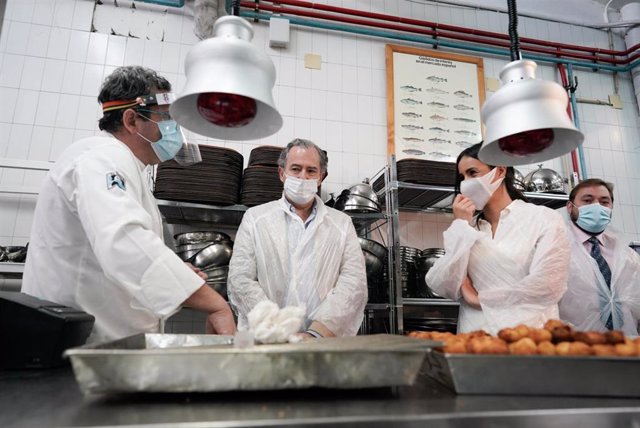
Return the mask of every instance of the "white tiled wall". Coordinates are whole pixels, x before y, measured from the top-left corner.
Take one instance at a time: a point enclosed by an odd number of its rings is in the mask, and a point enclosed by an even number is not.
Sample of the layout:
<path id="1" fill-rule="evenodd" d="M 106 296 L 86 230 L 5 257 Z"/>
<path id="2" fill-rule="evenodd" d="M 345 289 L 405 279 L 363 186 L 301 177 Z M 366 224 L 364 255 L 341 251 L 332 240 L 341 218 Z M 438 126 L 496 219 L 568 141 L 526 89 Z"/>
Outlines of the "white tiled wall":
<path id="1" fill-rule="evenodd" d="M 177 92 L 184 86 L 183 64 L 186 53 L 197 40 L 193 33 L 192 2 L 182 9 L 168 8 L 166 12 L 139 3 L 137 10 L 154 20 L 155 25 L 147 34 L 148 39 L 91 32 L 95 3 L 91 0 L 8 0 L 0 40 L 0 156 L 22 159 L 53 160 L 75 139 L 96 133 L 100 112 L 96 97 L 101 80 L 117 66 L 139 64 L 156 69 L 173 83 Z M 290 46 L 286 49 L 271 49 L 268 45 L 268 24 L 254 24 L 254 42 L 270 54 L 278 71 L 274 95 L 284 119 L 283 129 L 273 136 L 256 141 L 236 142 L 216 141 L 191 134 L 198 142 L 222 145 L 239 150 L 247 159 L 252 148 L 261 144 L 283 145 L 295 137 L 310 138 L 329 152 L 329 175 L 323 187 L 327 191 L 338 191 L 376 173 L 386 164 L 386 142 L 385 44 L 393 41 L 331 31 L 292 27 Z M 625 233 L 628 240 L 640 240 L 640 139 L 638 133 L 638 113 L 629 74 L 617 76 L 624 109 L 616 110 L 606 106 L 579 104 L 579 114 L 582 128 L 586 135 L 585 148 L 588 176 L 600 176 L 617 184 L 613 224 Z M 404 0 L 327 0 L 318 2 L 494 31 L 508 28 L 505 14 Z M 519 21 L 519 35 L 590 46 L 608 47 L 607 34 L 597 30 L 522 17 Z M 22 244 L 28 240 L 33 198 L 0 195 L 0 244 Z M 441 233 L 451 221 L 450 216 L 405 213 L 402 217 L 402 244 L 422 248 L 442 245 Z M 578 97 L 605 100 L 615 90 L 612 74 L 576 68 L 575 73 L 579 78 Z M 0 183 L 37 185 L 41 175 L 16 171 L 0 171 Z M 496 78 L 507 58 L 485 57 L 485 76 Z M 311 70 L 304 67 L 304 54 L 319 54 L 322 58 L 321 70 Z M 538 77 L 559 80 L 554 65 L 539 63 Z M 101 26 L 114 2 L 102 1 Z M 561 161 L 555 160 L 544 165 L 564 173 Z M 624 47 L 621 38 L 614 36 L 616 50 Z M 525 175 L 533 167 L 520 169 Z M 120 30 L 123 22 L 114 23 Z"/>

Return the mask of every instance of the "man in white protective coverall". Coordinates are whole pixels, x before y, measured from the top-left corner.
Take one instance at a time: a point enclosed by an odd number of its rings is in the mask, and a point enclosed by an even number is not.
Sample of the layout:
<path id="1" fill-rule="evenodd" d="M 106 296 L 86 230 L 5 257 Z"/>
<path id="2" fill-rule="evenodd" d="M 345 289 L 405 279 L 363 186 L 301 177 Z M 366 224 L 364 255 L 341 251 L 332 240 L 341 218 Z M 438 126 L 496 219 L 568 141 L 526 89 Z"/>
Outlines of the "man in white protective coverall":
<path id="1" fill-rule="evenodd" d="M 258 303 L 268 300 L 281 307 L 298 306 L 306 309 L 301 336 L 313 337 L 351 336 L 356 334 L 362 321 L 367 298 L 367 289 L 364 259 L 351 218 L 343 213 L 325 206 L 316 193 L 327 171 L 327 156 L 318 146 L 307 140 L 295 139 L 283 150 L 278 161 L 280 178 L 285 185 L 282 199 L 251 208 L 246 213 L 237 233 L 229 269 L 228 290 L 230 301 L 238 316 L 238 329 L 247 328 L 247 316 Z"/>
<path id="2" fill-rule="evenodd" d="M 208 313 L 207 332 L 233 335 L 235 326 L 231 309 L 222 297 L 205 283 L 206 276 L 193 267 L 184 263 L 164 243 L 161 217 L 149 183 L 151 166 L 173 158 L 185 165 L 201 160 L 198 146 L 185 141 L 181 130 L 168 112 L 172 96 L 170 83 L 151 70 L 135 66 L 117 68 L 103 83 L 98 100 L 102 104 L 103 116 L 98 123 L 103 135 L 82 139 L 69 146 L 60 156 L 44 179 L 36 205 L 22 287 L 24 293 L 85 311 L 96 318 L 89 342 L 111 340 L 143 332 L 158 332 L 162 321 L 184 304 Z"/>
<path id="3" fill-rule="evenodd" d="M 596 178 L 592 178 L 582 181 L 572 189 L 567 206 L 569 217 L 568 226 L 572 247 L 568 285 L 568 289 L 560 302 L 560 318 L 570 322 L 578 329 L 588 331 L 622 330 L 625 334 L 635 336 L 639 334 L 638 322 L 640 318 L 640 256 L 609 227 L 614 199 L 612 184 Z"/>

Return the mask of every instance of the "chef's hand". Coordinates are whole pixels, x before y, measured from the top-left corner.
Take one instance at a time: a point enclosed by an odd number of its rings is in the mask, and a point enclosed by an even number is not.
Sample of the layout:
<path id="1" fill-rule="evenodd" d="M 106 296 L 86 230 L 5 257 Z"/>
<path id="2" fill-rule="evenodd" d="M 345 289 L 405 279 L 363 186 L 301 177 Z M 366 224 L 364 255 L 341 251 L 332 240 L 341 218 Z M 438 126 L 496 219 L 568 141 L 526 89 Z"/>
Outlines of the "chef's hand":
<path id="1" fill-rule="evenodd" d="M 455 198 L 452 206 L 454 219 L 459 219 L 466 220 L 470 224 L 471 224 L 476 208 L 473 202 L 468 198 L 461 194 L 458 194 Z"/>
<path id="2" fill-rule="evenodd" d="M 234 335 L 236 331 L 236 327 L 231 309 L 227 306 L 226 308 L 216 312 L 210 313 L 207 318 L 206 325 L 206 333 L 209 334 L 230 335 Z"/>
<path id="3" fill-rule="evenodd" d="M 481 307 L 477 291 L 473 285 L 473 283 L 469 277 L 466 275 L 461 287 L 461 292 L 463 300 L 472 307 L 476 309 L 481 309 Z"/>
<path id="4" fill-rule="evenodd" d="M 208 275 L 200 269 L 199 268 L 194 266 L 190 263 L 189 262 L 185 262 L 186 265 L 201 278 L 205 281 L 208 279 Z"/>

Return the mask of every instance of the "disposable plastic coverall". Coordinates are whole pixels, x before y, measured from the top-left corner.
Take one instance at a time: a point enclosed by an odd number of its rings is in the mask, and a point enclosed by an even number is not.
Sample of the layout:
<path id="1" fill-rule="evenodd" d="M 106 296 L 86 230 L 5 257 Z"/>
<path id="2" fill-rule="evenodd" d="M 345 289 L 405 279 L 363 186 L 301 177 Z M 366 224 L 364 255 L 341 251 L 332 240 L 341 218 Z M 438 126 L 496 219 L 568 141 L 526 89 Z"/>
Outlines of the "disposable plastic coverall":
<path id="1" fill-rule="evenodd" d="M 363 255 L 351 219 L 346 215 L 327 206 L 316 196 L 317 213 L 290 258 L 289 251 L 287 215 L 293 221 L 302 223 L 300 217 L 290 211 L 284 198 L 249 209 L 245 214 L 237 233 L 228 276 L 228 291 L 230 302 L 238 315 L 238 329 L 247 329 L 247 315 L 258 302 L 268 299 L 276 303 L 280 307 L 306 305 L 305 329 L 314 320 L 321 323 L 338 336 L 348 336 L 356 334 L 361 324 L 367 299 L 366 274 Z"/>
<path id="2" fill-rule="evenodd" d="M 161 217 L 155 200 L 150 190 L 144 164 L 138 160 L 126 145 L 106 133 L 105 136 L 86 138 L 71 145 L 54 165 L 44 180 L 36 205 L 22 287 L 23 292 L 47 300 L 86 311 L 97 318 L 89 342 L 115 339 L 142 332 L 158 332 L 160 319 L 171 314 L 186 299 L 203 285 L 203 280 L 182 262 L 163 242 Z"/>
<path id="3" fill-rule="evenodd" d="M 482 329 L 494 334 L 501 329 L 522 323 L 535 327 L 541 327 L 547 319 L 558 318 L 558 302 L 566 290 L 567 272 L 569 260 L 569 243 L 564 224 L 559 213 L 548 208 L 516 200 L 501 212 L 498 226 L 493 240 L 490 223 L 479 220 L 479 228 L 471 227 L 466 220 L 456 219 L 444 233 L 445 255 L 437 260 L 426 276 L 426 283 L 439 294 L 460 301 L 460 308 L 458 332 L 466 332 Z M 478 292 L 481 310 L 473 308 L 462 299 L 460 290 L 465 275 L 469 276 Z"/>
<path id="4" fill-rule="evenodd" d="M 602 234 L 607 246 L 613 246 L 614 261 L 609 261 L 611 272 L 611 290 L 607 285 L 595 261 L 574 232 L 567 214 L 566 218 L 572 248 L 568 284 L 568 289 L 560 302 L 560 318 L 570 322 L 579 330 L 588 331 L 606 331 L 605 323 L 611 312 L 614 329 L 621 330 L 627 335 L 635 336 L 639 334 L 638 323 L 640 319 L 640 256 L 632 250 L 610 226 Z"/>

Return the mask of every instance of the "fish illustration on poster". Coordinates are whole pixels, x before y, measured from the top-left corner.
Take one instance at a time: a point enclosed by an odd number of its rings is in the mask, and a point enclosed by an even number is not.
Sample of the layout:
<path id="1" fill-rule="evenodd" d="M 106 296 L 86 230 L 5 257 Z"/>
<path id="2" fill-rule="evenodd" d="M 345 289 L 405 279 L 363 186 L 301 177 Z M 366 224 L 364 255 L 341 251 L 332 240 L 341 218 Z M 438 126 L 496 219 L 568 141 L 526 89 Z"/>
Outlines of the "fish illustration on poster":
<path id="1" fill-rule="evenodd" d="M 393 134 L 390 141 L 397 160 L 408 158 L 454 162 L 461 151 L 482 140 L 481 107 L 484 97 L 484 80 L 482 59 L 415 48 L 388 45 L 387 50 L 391 49 L 392 55 L 387 55 L 388 76 L 392 76 L 393 83 L 387 88 L 392 90 L 393 110 Z"/>

